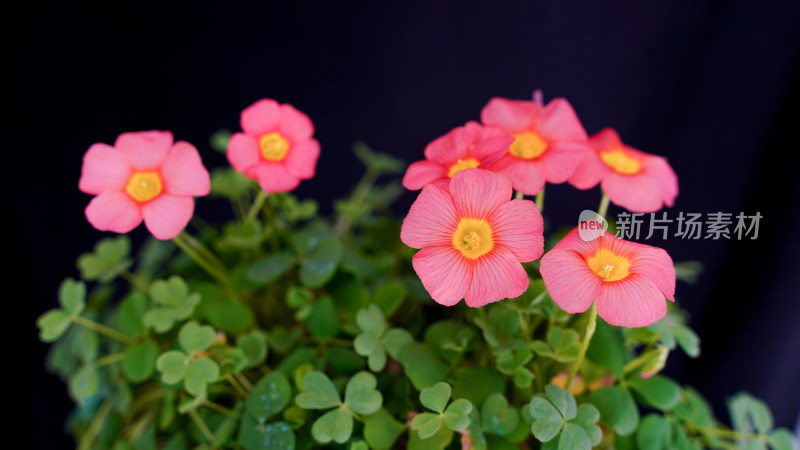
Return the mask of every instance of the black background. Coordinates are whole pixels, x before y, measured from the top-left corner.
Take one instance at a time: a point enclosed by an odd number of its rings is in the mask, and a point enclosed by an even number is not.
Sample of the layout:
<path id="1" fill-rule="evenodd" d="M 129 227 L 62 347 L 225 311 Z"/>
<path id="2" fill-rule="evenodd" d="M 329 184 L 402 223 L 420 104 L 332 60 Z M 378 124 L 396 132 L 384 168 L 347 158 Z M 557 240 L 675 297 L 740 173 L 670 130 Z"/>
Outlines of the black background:
<path id="1" fill-rule="evenodd" d="M 6 94 L 1 176 L 4 234 L 3 410 L 13 421 L 2 421 L 1 441 L 13 435 L 23 436 L 32 448 L 69 448 L 72 440 L 60 430 L 71 406 L 64 384 L 42 369 L 47 346 L 38 342 L 35 317 L 55 305 L 57 286 L 65 276 L 78 276 L 73 260 L 103 235 L 87 224 L 82 210 L 91 198 L 77 190 L 82 155 L 93 142 L 112 143 L 120 132 L 154 129 L 171 130 L 177 139 L 195 143 L 208 167 L 219 167 L 227 161 L 208 147 L 208 136 L 220 127 L 237 131 L 240 110 L 262 97 L 290 103 L 313 118 L 322 150 L 316 177 L 295 190 L 300 197 L 315 197 L 328 212 L 332 199 L 346 195 L 362 172 L 349 148 L 356 139 L 410 162 L 421 158 L 425 144 L 468 120 L 478 120 L 480 110 L 492 96 L 527 99 L 535 88 L 543 88 L 545 100 L 563 96 L 572 103 L 589 134 L 612 125 L 630 145 L 668 158 L 679 177 L 681 192 L 668 216 L 675 219 L 679 211 L 763 214 L 758 240 L 646 241 L 667 249 L 675 261 L 700 260 L 707 268 L 697 285 L 678 284 L 677 297 L 703 341 L 700 360 L 672 355 L 666 373 L 706 394 L 725 421 L 724 398 L 742 389 L 768 401 L 780 426 L 794 427 L 800 406 L 800 299 L 795 284 L 800 271 L 800 205 L 796 163 L 798 150 L 796 116 L 800 70 L 800 3 L 791 0 L 725 1 L 583 2 L 500 0 L 491 2 L 241 2 L 203 6 L 196 2 L 109 2 L 101 7 L 60 2 L 31 3 L 4 11 L 4 73 L 12 79 L 4 83 Z M 580 210 L 597 206 L 599 190 L 584 192 L 562 185 L 548 187 L 545 210 L 554 224 L 573 224 Z M 225 217 L 227 205 L 200 199 L 196 212 L 205 218 Z M 403 216 L 416 194 L 408 192 L 395 208 Z M 142 227 L 132 233 L 135 242 L 147 235 Z"/>

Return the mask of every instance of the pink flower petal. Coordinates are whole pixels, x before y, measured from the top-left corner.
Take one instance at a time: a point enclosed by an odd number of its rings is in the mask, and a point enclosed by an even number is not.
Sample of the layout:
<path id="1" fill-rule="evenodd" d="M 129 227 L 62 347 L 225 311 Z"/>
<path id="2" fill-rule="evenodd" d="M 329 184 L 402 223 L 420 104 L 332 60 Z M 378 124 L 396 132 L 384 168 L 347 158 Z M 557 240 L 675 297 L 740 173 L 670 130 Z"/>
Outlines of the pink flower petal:
<path id="1" fill-rule="evenodd" d="M 474 269 L 473 261 L 466 258 L 451 245 L 449 246 L 435 246 L 423 248 L 413 256 L 412 264 L 423 285 L 430 295 L 436 302 L 447 306 L 451 306 L 459 302 L 465 295 L 472 279 L 472 273 Z"/>
<path id="2" fill-rule="evenodd" d="M 470 130 L 465 127 L 457 127 L 446 134 L 435 139 L 427 145 L 424 151 L 426 159 L 441 165 L 449 169 L 451 165 L 456 163 L 459 158 L 464 158 L 466 147 L 472 140 L 476 134 L 475 130 Z"/>
<path id="3" fill-rule="evenodd" d="M 488 125 L 498 126 L 506 130 L 511 134 L 520 133 L 535 128 L 538 124 L 541 108 L 533 102 L 529 101 L 512 100 L 496 97 L 490 100 L 481 112 L 481 120 L 483 124 Z"/>
<path id="4" fill-rule="evenodd" d="M 655 212 L 659 210 L 663 205 L 661 194 L 655 181 L 645 173 L 641 173 L 634 175 L 625 175 L 617 173 L 613 171 L 609 171 L 604 178 L 601 184 L 603 190 L 608 196 L 611 202 L 627 209 L 632 212 L 639 213 Z"/>
<path id="5" fill-rule="evenodd" d="M 493 162 L 505 155 L 514 139 L 508 132 L 501 128 L 497 127 L 482 127 L 476 140 L 469 148 L 466 156 L 475 158 L 481 162 L 480 168 L 485 168 Z"/>
<path id="6" fill-rule="evenodd" d="M 526 195 L 536 195 L 544 187 L 546 180 L 545 173 L 541 162 L 537 160 L 524 160 L 507 154 L 488 167 L 491 171 L 505 175 L 511 180 L 514 190 L 521 192 Z"/>
<path id="7" fill-rule="evenodd" d="M 296 144 L 308 141 L 314 133 L 314 127 L 312 122 L 307 115 L 299 111 L 291 105 L 283 103 L 280 107 L 281 116 L 277 127 L 279 132 L 288 139 L 291 144 Z"/>
<path id="8" fill-rule="evenodd" d="M 279 104 L 275 100 L 269 99 L 263 99 L 256 102 L 242 111 L 240 119 L 240 123 L 244 132 L 257 138 L 262 135 L 276 130 L 281 116 L 281 112 Z"/>
<path id="9" fill-rule="evenodd" d="M 118 233 L 128 233 L 139 225 L 142 220 L 142 215 L 138 204 L 125 193 L 121 191 L 107 191 L 93 198 L 90 202 L 85 210 L 85 215 L 92 226 L 101 231 L 112 231 Z"/>
<path id="10" fill-rule="evenodd" d="M 284 163 L 287 171 L 292 175 L 300 179 L 309 179 L 314 177 L 316 164 L 320 154 L 320 146 L 317 140 L 313 139 L 309 139 L 297 144 L 292 144 L 289 151 L 286 156 Z"/>
<path id="11" fill-rule="evenodd" d="M 568 181 L 571 184 L 575 187 L 583 190 L 590 189 L 597 185 L 603 178 L 607 174 L 610 169 L 606 164 L 604 164 L 596 152 L 592 151 L 585 154 L 582 160 L 578 165 Z"/>
<path id="12" fill-rule="evenodd" d="M 485 218 L 501 205 L 509 201 L 512 193 L 511 181 L 505 176 L 493 173 L 486 170 L 474 169 L 469 169 L 457 173 L 451 178 L 450 189 L 459 217 L 468 217 L 478 219 Z"/>
<path id="13" fill-rule="evenodd" d="M 234 133 L 231 138 L 228 145 L 228 149 L 226 155 L 232 167 L 237 171 L 245 173 L 251 168 L 259 164 L 262 160 L 256 138 L 250 135 L 242 133 Z"/>
<path id="14" fill-rule="evenodd" d="M 147 131 L 143 132 L 131 132 L 119 134 L 114 146 L 130 163 L 133 168 L 138 171 L 148 171 L 157 169 L 162 165 L 167 155 L 173 144 L 173 137 L 171 132 L 167 131 Z"/>
<path id="15" fill-rule="evenodd" d="M 172 148 L 167 156 L 161 170 L 165 193 L 175 195 L 206 196 L 210 190 L 210 175 L 203 165 L 197 149 L 192 145 L 183 141 L 178 141 Z"/>
<path id="16" fill-rule="evenodd" d="M 490 252 L 475 261 L 475 266 L 470 287 L 464 299 L 469 307 L 480 307 L 492 302 L 508 298 L 515 298 L 522 294 L 527 288 L 530 282 L 527 274 L 514 253 L 501 245 L 496 245 Z"/>
<path id="17" fill-rule="evenodd" d="M 613 128 L 607 127 L 590 137 L 589 142 L 598 152 L 608 150 L 612 150 L 624 146 L 617 132 Z"/>
<path id="18" fill-rule="evenodd" d="M 655 323 L 666 315 L 667 307 L 664 295 L 651 280 L 641 275 L 632 274 L 625 279 L 612 282 L 604 282 L 598 294 L 597 305 L 597 313 L 611 325 L 630 327 L 641 327 Z"/>
<path id="19" fill-rule="evenodd" d="M 543 256 L 540 265 L 540 272 L 551 298 L 561 309 L 569 313 L 579 313 L 587 310 L 595 300 L 601 285 L 601 279 L 590 269 L 581 253 L 568 247 L 581 244 L 574 242 L 574 236 L 567 236 L 551 250 Z M 566 241 L 568 245 L 560 245 Z"/>
<path id="20" fill-rule="evenodd" d="M 654 181 L 660 191 L 662 200 L 666 206 L 673 207 L 674 201 L 678 194 L 678 183 L 677 176 L 671 167 L 665 159 L 661 157 L 652 156 L 645 159 L 643 166 L 644 170 Z"/>
<path id="21" fill-rule="evenodd" d="M 576 168 L 587 154 L 595 152 L 592 148 L 581 144 L 564 142 L 551 145 L 539 159 L 544 170 L 546 181 L 552 183 L 556 184 L 565 182 L 574 172 Z"/>
<path id="22" fill-rule="evenodd" d="M 253 175 L 258 181 L 261 188 L 267 193 L 288 192 L 296 188 L 300 184 L 300 179 L 290 174 L 282 163 L 263 161 L 248 172 L 248 176 Z"/>
<path id="23" fill-rule="evenodd" d="M 542 112 L 538 130 L 543 139 L 547 141 L 554 142 L 564 141 L 569 142 L 579 142 L 586 141 L 588 137 L 584 128 L 581 124 L 574 110 L 567 100 L 560 98 L 556 98 L 547 104 L 544 108 Z"/>
<path id="24" fill-rule="evenodd" d="M 430 185 L 425 187 L 412 205 L 408 214 L 402 223 L 400 236 L 401 241 L 410 247 L 417 248 L 440 245 L 452 245 L 452 240 L 458 223 L 458 219 L 452 197 L 447 193 L 435 186 Z"/>
<path id="25" fill-rule="evenodd" d="M 168 240 L 173 238 L 179 234 L 187 225 L 193 215 L 194 207 L 194 201 L 192 197 L 163 194 L 158 197 L 148 202 L 141 205 L 142 214 L 146 227 L 157 239 L 164 240 Z"/>
<path id="26" fill-rule="evenodd" d="M 131 166 L 127 159 L 112 147 L 101 143 L 92 145 L 84 155 L 81 175 L 78 186 L 82 192 L 97 195 L 110 190 L 122 190 L 126 185 L 131 173 Z"/>
<path id="27" fill-rule="evenodd" d="M 436 180 L 447 178 L 448 172 L 449 171 L 446 167 L 434 162 L 427 160 L 422 160 L 410 164 L 404 176 L 402 183 L 404 187 L 410 190 L 418 190 L 431 183 Z"/>
<path id="28" fill-rule="evenodd" d="M 673 261 L 667 252 L 663 249 L 643 244 L 637 244 L 634 250 L 629 253 L 631 268 L 631 272 L 641 275 L 652 281 L 657 288 L 670 300 L 674 301 L 674 296 L 676 284 L 676 271 Z M 627 244 L 634 244 L 627 241 L 618 240 Z"/>
<path id="29" fill-rule="evenodd" d="M 528 200 L 514 199 L 496 209 L 488 219 L 492 228 L 494 241 L 510 250 L 520 262 L 527 262 L 535 260 L 542 256 L 544 244 L 543 229 L 543 219 L 537 207 L 533 202 Z"/>

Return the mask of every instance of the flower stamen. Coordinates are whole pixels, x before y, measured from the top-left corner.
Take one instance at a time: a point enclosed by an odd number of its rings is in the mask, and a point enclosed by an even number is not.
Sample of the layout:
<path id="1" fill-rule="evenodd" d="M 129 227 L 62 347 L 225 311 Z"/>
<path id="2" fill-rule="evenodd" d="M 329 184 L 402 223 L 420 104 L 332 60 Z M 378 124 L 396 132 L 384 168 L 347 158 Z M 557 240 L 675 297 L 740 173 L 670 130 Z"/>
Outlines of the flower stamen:
<path id="1" fill-rule="evenodd" d="M 462 159 L 459 158 L 456 163 L 451 166 L 448 173 L 448 178 L 452 178 L 455 174 L 463 170 L 477 168 L 480 166 L 480 161 L 474 158 L 470 158 Z"/>
<path id="2" fill-rule="evenodd" d="M 278 132 L 271 132 L 260 137 L 259 144 L 260 151 L 262 158 L 268 161 L 279 162 L 285 159 L 289 149 L 290 145 L 287 139 L 283 135 Z"/>
<path id="3" fill-rule="evenodd" d="M 461 252 L 466 257 L 470 259 L 476 259 L 488 253 L 493 248 L 494 244 L 493 233 L 490 225 L 484 220 L 467 218 L 463 218 L 459 223 L 453 236 L 452 242 L 453 246 Z"/>
<path id="4" fill-rule="evenodd" d="M 514 135 L 515 139 L 509 147 L 509 153 L 516 157 L 529 160 L 539 157 L 546 151 L 548 144 L 537 134 L 530 132 L 525 132 Z"/>
<path id="5" fill-rule="evenodd" d="M 642 169 L 641 163 L 636 159 L 627 154 L 618 148 L 609 151 L 601 152 L 600 157 L 605 164 L 618 173 L 626 175 L 632 175 L 640 173 Z"/>
<path id="6" fill-rule="evenodd" d="M 163 190 L 163 186 L 161 178 L 158 172 L 152 171 L 146 172 L 134 172 L 131 176 L 125 188 L 126 193 L 134 200 L 141 203 L 149 201 L 160 195 Z"/>

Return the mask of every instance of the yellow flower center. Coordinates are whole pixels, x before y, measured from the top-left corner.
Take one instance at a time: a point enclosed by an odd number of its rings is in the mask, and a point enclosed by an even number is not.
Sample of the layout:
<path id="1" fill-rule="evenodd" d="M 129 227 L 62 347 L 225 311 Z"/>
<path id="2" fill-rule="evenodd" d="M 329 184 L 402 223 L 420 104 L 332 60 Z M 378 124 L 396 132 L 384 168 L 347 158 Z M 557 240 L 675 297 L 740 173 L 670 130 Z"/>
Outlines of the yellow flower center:
<path id="1" fill-rule="evenodd" d="M 290 146 L 289 142 L 278 132 L 271 132 L 260 137 L 259 142 L 260 151 L 261 155 L 265 160 L 277 162 L 281 161 L 285 158 Z"/>
<path id="2" fill-rule="evenodd" d="M 131 176 L 126 186 L 125 191 L 130 197 L 139 202 L 147 202 L 160 195 L 163 190 L 163 186 L 161 178 L 158 172 L 152 171 L 146 172 L 134 172 Z"/>
<path id="3" fill-rule="evenodd" d="M 629 175 L 638 174 L 642 168 L 640 162 L 627 154 L 620 149 L 618 148 L 612 150 L 601 152 L 600 156 L 603 162 L 615 171 L 621 174 Z"/>
<path id="4" fill-rule="evenodd" d="M 605 281 L 616 281 L 624 279 L 629 275 L 630 263 L 627 258 L 616 254 L 607 249 L 600 249 L 594 255 L 587 259 L 587 263 L 591 270 Z"/>
<path id="5" fill-rule="evenodd" d="M 488 222 L 484 220 L 468 218 L 462 218 L 459 223 L 455 232 L 453 235 L 452 244 L 457 249 L 466 257 L 470 259 L 476 259 L 488 253 L 493 248 L 494 242 L 492 229 Z"/>
<path id="6" fill-rule="evenodd" d="M 548 144 L 536 134 L 531 132 L 526 132 L 514 135 L 515 139 L 510 146 L 509 153 L 517 157 L 524 159 L 533 159 L 538 157 L 546 151 Z"/>
<path id="7" fill-rule="evenodd" d="M 474 158 L 468 158 L 466 159 L 458 159 L 456 163 L 451 166 L 448 173 L 448 177 L 452 178 L 454 174 L 467 169 L 478 168 L 481 162 Z"/>

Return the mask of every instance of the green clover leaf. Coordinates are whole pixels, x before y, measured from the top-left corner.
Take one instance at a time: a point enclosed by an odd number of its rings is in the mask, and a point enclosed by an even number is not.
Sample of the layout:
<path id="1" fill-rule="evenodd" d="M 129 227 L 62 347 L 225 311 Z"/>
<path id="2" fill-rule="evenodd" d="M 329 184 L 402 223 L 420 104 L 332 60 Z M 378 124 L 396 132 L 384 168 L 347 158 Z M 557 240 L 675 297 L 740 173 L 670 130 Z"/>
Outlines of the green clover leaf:
<path id="1" fill-rule="evenodd" d="M 534 419 L 531 425 L 531 430 L 535 437 L 546 444 L 542 448 L 575 449 L 589 449 L 601 441 L 602 433 L 596 422 L 600 418 L 600 414 L 595 407 L 589 404 L 583 404 L 577 408 L 574 396 L 569 392 L 555 385 L 547 385 L 545 389 L 545 396 L 539 395 L 533 398 L 529 406 L 530 416 Z"/>
<path id="2" fill-rule="evenodd" d="M 197 355 L 210 347 L 214 339 L 215 334 L 213 328 L 207 325 L 201 326 L 196 321 L 191 321 L 183 326 L 179 332 L 178 337 L 179 344 L 183 350 L 171 350 L 164 353 L 156 359 L 156 368 L 161 374 L 162 381 L 167 384 L 176 384 L 182 381 L 185 390 L 195 396 L 205 395 L 207 385 L 217 379 L 220 373 L 219 365 L 213 360 L 207 357 Z"/>
<path id="3" fill-rule="evenodd" d="M 59 302 L 62 308 L 49 310 L 39 317 L 37 321 L 37 325 L 40 330 L 40 339 L 44 342 L 53 342 L 59 339 L 67 330 L 75 318 L 79 316 L 85 310 L 86 284 L 67 278 L 62 283 L 59 289 Z"/>
<path id="4" fill-rule="evenodd" d="M 421 439 L 425 440 L 436 434 L 443 424 L 453 431 L 466 429 L 470 424 L 469 415 L 473 408 L 471 403 L 465 399 L 459 399 L 446 406 L 452 394 L 452 388 L 448 383 L 441 382 L 421 390 L 419 399 L 422 405 L 435 412 L 424 412 L 415 416 L 411 423 L 411 429 L 417 431 Z"/>
<path id="5" fill-rule="evenodd" d="M 268 352 L 268 347 L 267 343 L 268 339 L 266 334 L 259 330 L 255 330 L 239 336 L 237 340 L 237 347 L 241 349 L 246 357 L 247 362 L 245 367 L 254 367 L 260 365 L 266 359 Z"/>
<path id="6" fill-rule="evenodd" d="M 354 339 L 354 349 L 359 355 L 368 357 L 368 367 L 374 372 L 378 372 L 384 369 L 387 359 L 387 352 L 395 358 L 399 356 L 399 349 L 406 344 L 412 342 L 413 338 L 407 331 L 399 329 L 392 329 L 387 331 L 387 324 L 382 310 L 375 304 L 371 304 L 366 308 L 360 309 L 356 315 L 356 323 L 363 332 Z"/>
<path id="7" fill-rule="evenodd" d="M 323 444 L 332 441 L 339 443 L 347 442 L 352 432 L 353 424 L 353 418 L 355 414 L 366 415 L 374 413 L 380 409 L 383 400 L 380 392 L 375 389 L 378 382 L 370 372 L 360 372 L 356 374 L 349 380 L 345 389 L 345 399 L 343 403 L 332 381 L 323 372 L 313 371 L 307 374 L 302 382 L 303 391 L 295 397 L 295 402 L 299 407 L 307 409 L 323 409 L 336 408 L 319 417 L 312 426 L 312 434 L 316 440 Z"/>
<path id="8" fill-rule="evenodd" d="M 150 293 L 152 298 L 159 306 L 154 307 L 145 313 L 143 320 L 144 325 L 153 329 L 159 333 L 164 333 L 170 330 L 177 321 L 190 317 L 200 300 L 199 294 L 189 294 L 188 286 L 182 278 L 176 275 L 171 277 L 167 280 L 158 280 L 152 283 Z"/>
<path id="9" fill-rule="evenodd" d="M 271 417 L 281 412 L 288 405 L 291 398 L 291 389 L 287 377 L 281 372 L 275 371 L 263 377 L 253 388 L 249 394 L 246 401 L 246 409 L 259 423 L 263 423 Z"/>
<path id="10" fill-rule="evenodd" d="M 104 283 L 110 282 L 120 273 L 126 270 L 132 265 L 132 261 L 128 257 L 130 252 L 131 244 L 129 238 L 125 235 L 114 238 L 108 238 L 100 240 L 95 246 L 93 252 L 82 254 L 77 261 L 77 265 L 81 273 L 82 278 L 89 281 L 95 280 Z"/>
<path id="11" fill-rule="evenodd" d="M 151 340 L 147 340 L 126 348 L 124 353 L 123 366 L 123 372 L 128 380 L 135 383 L 140 383 L 150 378 L 154 371 L 159 349 L 157 343 Z"/>
<path id="12" fill-rule="evenodd" d="M 494 434 L 502 436 L 509 434 L 515 430 L 519 422 L 519 414 L 516 409 L 509 405 L 507 399 L 500 393 L 493 393 L 487 397 L 482 406 L 480 415 L 482 430 L 486 433 Z"/>

